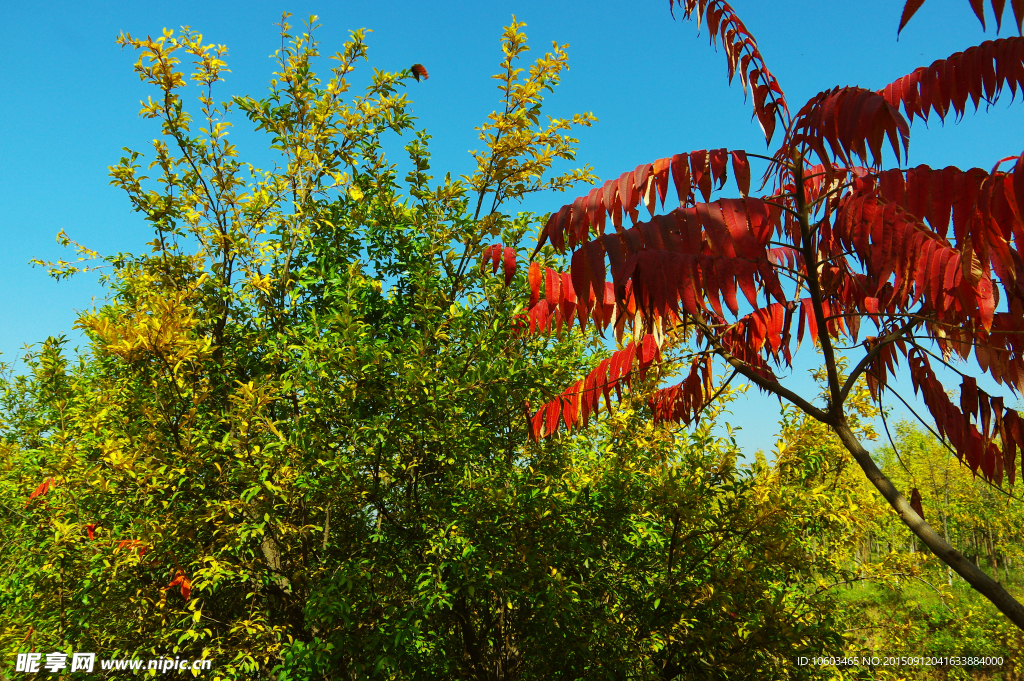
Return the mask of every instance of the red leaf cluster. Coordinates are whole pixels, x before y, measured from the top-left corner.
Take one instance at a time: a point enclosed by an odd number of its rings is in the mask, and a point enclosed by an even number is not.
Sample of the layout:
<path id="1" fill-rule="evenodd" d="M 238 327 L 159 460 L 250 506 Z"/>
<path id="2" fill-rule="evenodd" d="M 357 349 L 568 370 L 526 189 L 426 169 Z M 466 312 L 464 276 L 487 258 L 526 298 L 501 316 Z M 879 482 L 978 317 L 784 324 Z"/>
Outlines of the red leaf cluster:
<path id="1" fill-rule="evenodd" d="M 993 103 L 997 100 L 1004 86 L 1008 86 L 1015 97 L 1018 85 L 1024 88 L 1024 38 L 1017 37 L 987 41 L 942 60 L 937 60 L 927 67 L 921 67 L 878 91 L 894 108 L 901 105 L 912 123 L 914 115 L 926 121 L 932 110 L 943 121 L 952 109 L 958 119 L 963 116 L 969 99 L 977 111 L 982 102 Z"/>
<path id="2" fill-rule="evenodd" d="M 944 338 L 939 340 L 938 345 L 945 352 L 953 349 L 962 357 L 967 358 L 973 345 L 977 362 L 981 369 L 990 374 L 997 383 L 1007 385 L 1018 392 L 1024 392 L 1024 306 L 1018 298 L 1010 303 L 1011 312 L 1001 312 L 995 314 L 990 334 L 974 334 L 970 329 L 960 328 L 947 330 Z"/>
<path id="3" fill-rule="evenodd" d="M 47 478 L 31 493 L 26 502 L 25 508 L 29 507 L 33 500 L 47 493 L 51 489 L 56 486 L 56 484 L 53 478 Z"/>
<path id="4" fill-rule="evenodd" d="M 502 247 L 501 244 L 495 244 L 484 248 L 481 258 L 481 271 L 484 271 L 488 262 L 492 264 L 492 274 L 496 273 L 499 267 L 503 264 L 504 270 L 504 280 L 505 286 L 509 285 L 514 275 L 516 268 L 516 252 L 514 248 L 510 247 Z"/>
<path id="5" fill-rule="evenodd" d="M 531 297 L 527 313 L 529 333 L 548 332 L 554 325 L 557 335 L 561 334 L 564 322 L 571 328 L 575 316 L 579 312 L 581 328 L 585 328 L 587 311 L 592 307 L 597 309 L 592 300 L 589 306 L 579 306 L 569 272 L 557 272 L 551 268 L 546 268 L 543 274 L 538 263 L 531 263 L 528 278 L 531 289 Z M 540 299 L 540 285 L 543 277 L 545 285 L 545 299 Z M 606 291 L 603 299 L 611 295 Z"/>
<path id="6" fill-rule="evenodd" d="M 905 340 L 901 339 L 888 343 L 884 343 L 878 348 L 875 359 L 870 363 L 865 372 L 865 378 L 872 396 L 877 401 L 880 396 L 880 390 L 885 388 L 888 383 L 888 376 L 892 374 L 899 362 L 899 354 L 906 355 L 907 351 L 907 344 Z M 863 346 L 870 351 L 874 349 L 880 342 L 876 337 L 867 337 Z"/>
<path id="7" fill-rule="evenodd" d="M 688 425 L 691 421 L 699 422 L 699 416 L 711 391 L 712 369 L 712 359 L 710 353 L 693 358 L 687 378 L 678 385 L 659 390 L 655 394 L 650 403 L 655 423 L 662 422 L 681 422 Z"/>
<path id="8" fill-rule="evenodd" d="M 897 204 L 921 220 L 927 220 L 932 229 L 943 239 L 947 236 L 951 214 L 954 219 L 954 232 L 959 242 L 964 237 L 968 220 L 973 214 L 981 184 L 988 173 L 976 168 L 965 172 L 951 166 L 940 170 L 921 165 L 907 170 L 894 169 L 881 172 L 872 177 L 863 178 L 857 189 L 863 192 L 877 185 L 879 195 L 887 201 Z"/>
<path id="9" fill-rule="evenodd" d="M 785 397 L 832 426 L 835 418 L 779 384 L 770 366 L 789 366 L 806 333 L 819 346 L 843 338 L 856 343 L 864 319 L 878 328 L 863 344 L 866 353 L 851 377 L 830 383 L 830 397 L 844 400 L 862 371 L 873 398 L 879 401 L 902 357 L 940 432 L 967 465 L 993 482 L 1014 478 L 1016 450 L 1024 447 L 1019 415 L 965 378 L 960 406 L 953 404 L 927 363 L 921 338 L 932 340 L 944 358 L 974 354 L 980 367 L 1016 392 L 1024 388 L 1024 157 L 1003 158 L 992 170 L 927 167 L 879 169 L 887 143 L 900 160 L 908 151 L 910 119 L 964 114 L 969 104 L 994 101 L 1006 87 L 1024 89 L 1024 38 L 991 41 L 921 68 L 877 92 L 855 87 L 837 87 L 814 96 L 787 125 L 787 135 L 765 174 L 776 183 L 765 198 L 748 197 L 751 170 L 746 153 L 721 149 L 680 154 L 637 167 L 575 199 L 548 217 L 537 250 L 549 239 L 557 251 L 572 251 L 567 273 L 530 265 L 530 305 L 520 324 L 531 332 L 557 331 L 591 319 L 601 331 L 612 325 L 620 342 L 629 323 L 635 339 L 659 351 L 675 324 L 698 346 L 684 381 L 656 392 L 651 402 L 655 420 L 692 423 L 710 398 L 711 358 L 715 354 L 763 389 Z M 630 343 L 609 375 L 606 364 L 527 418 L 534 440 L 555 433 L 560 419 L 570 431 L 597 411 L 598 395 L 620 385 L 622 359 L 636 348 Z M 680 0 L 687 17 L 707 18 L 714 40 L 721 38 L 729 53 L 730 73 L 747 74 L 750 85 L 767 83 L 760 56 L 728 4 L 719 0 Z M 730 157 L 742 198 L 710 200 L 713 189 L 725 186 Z M 769 86 L 755 100 L 755 111 L 789 114 Z M 681 205 L 663 216 L 654 213 L 673 185 Z M 652 219 L 640 222 L 639 204 L 645 204 Z M 739 291 L 751 309 L 741 316 Z M 629 215 L 634 226 L 625 229 L 622 216 Z M 610 219 L 615 233 L 604 231 Z"/>
<path id="10" fill-rule="evenodd" d="M 872 192 L 853 197 L 844 204 L 832 233 L 841 247 L 852 251 L 864 263 L 869 277 L 876 285 L 871 297 L 878 297 L 884 288 L 889 293 L 875 304 L 883 309 L 890 309 L 894 304 L 903 309 L 923 299 L 927 310 L 936 312 L 938 319 L 963 319 L 964 315 L 980 309 L 989 326 L 994 305 L 989 287 L 987 296 L 976 290 L 963 275 L 961 253 L 935 234 L 899 205 L 887 202 Z M 894 274 L 896 283 L 888 287 L 884 286 Z"/>
<path id="11" fill-rule="evenodd" d="M 190 599 L 191 587 L 191 580 L 187 577 L 183 571 L 179 569 L 170 583 L 164 588 L 167 589 L 171 589 L 175 587 L 180 587 L 180 592 L 182 596 L 186 601 Z"/>
<path id="12" fill-rule="evenodd" d="M 642 164 L 632 171 L 625 172 L 617 179 L 610 180 L 552 213 L 543 231 L 535 253 L 550 239 L 553 246 L 561 252 L 589 240 L 591 229 L 597 236 L 605 233 L 606 219 L 610 218 L 616 231 L 623 231 L 623 213 L 628 214 L 635 225 L 639 220 L 638 205 L 645 203 L 650 215 L 654 216 L 658 198 L 663 208 L 671 179 L 681 206 L 694 204 L 695 188 L 708 201 L 716 183 L 721 190 L 727 179 L 727 166 L 731 158 L 734 175 L 742 197 L 747 197 L 750 184 L 750 165 L 745 152 L 714 149 L 679 154 L 650 163 Z"/>
<path id="13" fill-rule="evenodd" d="M 789 365 L 791 361 L 790 349 L 792 316 L 796 310 L 796 304 L 789 302 L 785 304 L 774 303 L 755 310 L 720 332 L 719 341 L 723 348 L 733 357 L 745 363 L 761 377 L 773 382 L 777 381 L 762 353 L 770 354 L 776 363 Z M 811 328 L 815 330 L 812 313 L 806 317 L 812 321 Z M 811 306 L 805 305 L 802 310 L 809 312 Z M 801 320 L 799 333 L 803 334 L 803 324 Z"/>
<path id="14" fill-rule="evenodd" d="M 883 144 L 888 139 L 898 160 L 907 152 L 909 144 L 909 125 L 897 109 L 880 94 L 857 87 L 839 87 L 820 93 L 807 102 L 794 118 L 792 134 L 784 147 L 789 150 L 786 156 L 792 158 L 796 150 L 805 146 L 814 151 L 829 172 L 831 158 L 825 148 L 826 141 L 833 155 L 847 166 L 852 165 L 851 155 L 855 154 L 867 164 L 869 149 L 873 164 L 880 165 Z"/>
<path id="15" fill-rule="evenodd" d="M 555 399 L 547 403 L 530 416 L 530 407 L 526 405 L 528 430 L 533 441 L 553 435 L 558 431 L 560 419 L 568 432 L 581 426 L 586 427 L 591 416 L 596 416 L 600 410 L 600 400 L 603 394 L 607 409 L 611 410 L 610 392 L 614 389 L 620 401 L 622 385 L 632 388 L 635 362 L 637 375 L 641 381 L 650 367 L 661 360 L 660 351 L 654 338 L 648 334 L 639 345 L 631 342 L 623 349 L 602 360 L 595 369 L 591 371 L 585 379 L 578 381 Z"/>
<path id="16" fill-rule="evenodd" d="M 914 347 L 908 354 L 915 394 L 919 391 L 935 420 L 938 433 L 947 439 L 959 458 L 976 473 L 979 468 L 987 479 L 1001 485 L 1005 473 L 1012 486 L 1015 476 L 1016 452 L 1019 447 L 1024 454 L 1024 432 L 1020 416 L 1013 410 L 1004 408 L 1002 398 L 990 396 L 977 387 L 974 377 L 965 377 L 961 387 L 960 408 L 953 404 L 934 373 L 924 352 Z M 993 439 L 997 435 L 1001 438 L 1002 452 Z"/>
<path id="17" fill-rule="evenodd" d="M 888 285 L 889 275 L 896 275 L 891 297 L 881 307 L 903 312 L 923 298 L 929 310 L 938 311 L 937 320 L 971 329 L 976 320 L 985 331 L 991 329 L 997 300 L 996 282 L 1001 285 L 1008 302 L 1024 295 L 1024 263 L 1018 250 L 1024 234 L 1019 206 L 1024 197 L 1024 165 L 1019 157 L 1011 172 L 988 172 L 975 168 L 964 172 L 952 166 L 938 171 L 923 165 L 905 171 L 891 170 L 858 180 L 844 202 L 833 233 L 837 238 L 837 253 L 843 248 L 851 249 L 866 267 L 877 293 Z M 955 248 L 946 240 L 951 221 Z"/>
<path id="18" fill-rule="evenodd" d="M 924 4 L 925 0 L 907 0 L 902 13 L 898 30 L 899 34 L 919 8 Z M 1019 34 L 1024 22 L 1024 0 L 1011 0 L 1012 8 Z M 1001 29 L 1001 23 L 1007 0 L 990 0 L 993 13 L 997 23 L 997 31 Z M 984 5 L 984 0 L 969 0 L 970 6 L 985 30 Z"/>
<path id="19" fill-rule="evenodd" d="M 543 276 L 536 262 L 530 268 L 531 297 L 527 314 L 531 333 L 555 328 L 559 334 L 564 323 L 571 327 L 575 316 L 583 329 L 589 316 L 601 330 L 614 323 L 619 335 L 627 319 L 632 319 L 638 308 L 648 316 L 679 320 L 682 312 L 695 314 L 700 311 L 721 319 L 724 315 L 723 301 L 733 315 L 738 315 L 737 289 L 742 292 L 751 306 L 756 307 L 759 288 L 781 302 L 786 299 L 767 247 L 777 224 L 767 206 L 758 199 L 729 199 L 677 209 L 650 222 L 642 222 L 629 229 L 584 243 L 572 256 L 569 273 L 558 273 L 549 267 Z M 606 281 L 606 255 L 610 264 L 611 282 Z M 542 301 L 539 288 L 543 279 L 546 296 Z"/>

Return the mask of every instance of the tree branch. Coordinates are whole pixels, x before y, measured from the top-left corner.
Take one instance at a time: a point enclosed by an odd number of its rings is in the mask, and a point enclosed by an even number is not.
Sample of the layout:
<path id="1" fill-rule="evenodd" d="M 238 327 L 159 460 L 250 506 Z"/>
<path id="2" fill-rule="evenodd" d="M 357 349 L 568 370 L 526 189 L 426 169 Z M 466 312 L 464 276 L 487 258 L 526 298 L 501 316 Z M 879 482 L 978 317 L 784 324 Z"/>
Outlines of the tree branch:
<path id="1" fill-rule="evenodd" d="M 865 371 L 867 367 L 881 352 L 884 346 L 892 343 L 900 339 L 903 335 L 912 330 L 919 322 L 916 320 L 912 320 L 899 329 L 885 336 L 870 350 L 865 355 L 850 373 L 839 394 L 839 404 L 843 404 L 851 391 L 858 377 Z"/>
<path id="2" fill-rule="evenodd" d="M 818 335 L 825 361 L 828 378 L 830 398 L 830 414 L 841 414 L 842 404 L 835 355 L 829 335 L 822 303 L 822 295 L 818 276 L 816 254 L 813 243 L 811 230 L 808 218 L 806 200 L 804 189 L 803 166 L 802 162 L 797 164 L 794 178 L 796 190 L 795 196 L 802 237 L 802 250 L 807 277 L 808 290 L 810 294 L 814 313 L 818 321 Z"/>

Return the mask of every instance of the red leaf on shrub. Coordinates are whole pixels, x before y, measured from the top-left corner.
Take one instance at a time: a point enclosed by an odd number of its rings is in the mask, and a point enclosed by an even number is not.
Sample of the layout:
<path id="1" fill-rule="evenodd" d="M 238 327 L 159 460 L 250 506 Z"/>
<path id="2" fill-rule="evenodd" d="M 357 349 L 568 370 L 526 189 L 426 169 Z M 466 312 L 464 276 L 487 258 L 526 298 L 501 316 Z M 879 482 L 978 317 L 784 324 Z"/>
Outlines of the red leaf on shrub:
<path id="1" fill-rule="evenodd" d="M 55 484 L 53 478 L 47 478 L 31 493 L 24 507 L 27 508 L 35 498 L 47 493 Z"/>

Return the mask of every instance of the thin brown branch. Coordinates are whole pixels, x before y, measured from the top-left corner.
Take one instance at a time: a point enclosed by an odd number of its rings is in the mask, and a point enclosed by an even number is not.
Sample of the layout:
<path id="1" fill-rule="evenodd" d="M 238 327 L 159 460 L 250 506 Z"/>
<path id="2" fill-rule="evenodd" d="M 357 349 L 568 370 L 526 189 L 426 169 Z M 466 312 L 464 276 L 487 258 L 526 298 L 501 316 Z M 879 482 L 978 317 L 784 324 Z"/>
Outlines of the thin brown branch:
<path id="1" fill-rule="evenodd" d="M 695 323 L 704 331 L 704 335 L 715 348 L 716 353 L 748 379 L 762 389 L 785 399 L 789 401 L 816 419 L 825 423 L 830 423 L 829 415 L 795 393 L 776 382 L 769 381 L 758 374 L 745 362 L 732 355 L 720 342 L 710 326 L 704 321 L 702 315 L 693 318 Z"/>
<path id="2" fill-rule="evenodd" d="M 915 327 L 918 322 L 910 322 L 899 329 L 885 336 L 877 342 L 875 346 L 870 349 L 850 373 L 839 394 L 839 402 L 841 405 L 845 401 L 853 387 L 859 377 L 866 369 L 879 355 L 886 345 L 896 342 Z"/>

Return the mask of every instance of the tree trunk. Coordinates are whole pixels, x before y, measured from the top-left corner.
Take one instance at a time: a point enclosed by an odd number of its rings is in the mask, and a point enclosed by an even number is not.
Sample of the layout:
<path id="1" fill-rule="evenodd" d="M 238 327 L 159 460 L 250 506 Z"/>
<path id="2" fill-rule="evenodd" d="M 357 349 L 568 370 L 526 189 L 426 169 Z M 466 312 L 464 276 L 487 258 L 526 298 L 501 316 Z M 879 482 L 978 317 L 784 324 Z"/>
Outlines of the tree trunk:
<path id="1" fill-rule="evenodd" d="M 948 472 L 948 458 L 947 465 L 944 472 L 944 503 L 942 515 L 943 527 L 943 539 L 949 544 L 948 521 L 949 491 Z M 953 584 L 953 571 L 947 564 L 947 582 L 950 588 Z"/>
<path id="2" fill-rule="evenodd" d="M 986 532 L 992 569 L 994 575 L 998 576 L 998 569 L 999 567 L 996 548 L 989 518 L 986 515 Z"/>
<path id="3" fill-rule="evenodd" d="M 964 578 L 973 588 L 987 598 L 1016 625 L 1024 631 L 1024 607 L 995 580 L 975 566 L 939 536 L 930 525 L 914 511 L 907 500 L 895 487 L 889 478 L 881 472 L 868 452 L 860 443 L 844 420 L 833 428 L 843 443 L 853 456 L 866 475 L 914 534 L 934 552 L 936 556 Z"/>

